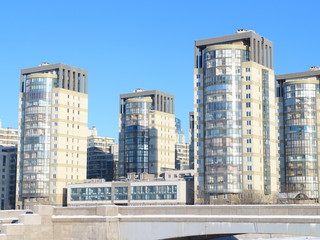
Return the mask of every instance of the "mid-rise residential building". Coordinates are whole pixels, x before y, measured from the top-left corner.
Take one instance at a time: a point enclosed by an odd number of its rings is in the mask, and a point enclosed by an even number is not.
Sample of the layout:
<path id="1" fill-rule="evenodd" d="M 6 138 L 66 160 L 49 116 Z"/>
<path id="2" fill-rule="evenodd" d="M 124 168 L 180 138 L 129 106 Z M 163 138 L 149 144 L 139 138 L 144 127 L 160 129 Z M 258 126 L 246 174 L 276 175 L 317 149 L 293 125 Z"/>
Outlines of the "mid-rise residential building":
<path id="1" fill-rule="evenodd" d="M 60 63 L 56 64 L 43 63 L 40 66 L 21 70 L 20 86 L 19 119 L 20 140 L 18 148 L 17 193 L 17 208 L 28 208 L 36 204 L 62 205 L 63 201 L 63 190 L 70 183 L 82 182 L 86 177 L 87 147 L 87 141 L 88 129 L 87 125 L 88 117 L 88 95 L 87 80 L 88 74 L 85 70 Z"/>
<path id="2" fill-rule="evenodd" d="M 114 138 L 98 136 L 97 130 L 94 126 L 90 131 L 90 135 L 88 136 L 87 163 L 87 179 L 104 179 L 107 181 L 111 181 L 117 178 L 116 175 L 116 169 L 118 161 L 118 144 L 116 144 Z"/>
<path id="3" fill-rule="evenodd" d="M 141 89 L 137 89 L 133 93 L 125 94 L 121 94 L 120 99 L 120 113 L 119 146 L 119 177 L 126 177 L 127 173 L 133 172 L 138 173 L 148 173 L 158 175 L 160 171 L 167 169 L 175 169 L 175 126 L 174 103 L 174 96 L 170 94 L 164 93 L 156 90 L 152 91 L 145 91 Z"/>
<path id="4" fill-rule="evenodd" d="M 0 210 L 16 209 L 15 208 L 16 185 L 16 177 L 17 155 L 17 148 L 16 146 L 12 147 L 6 147 L 0 146 L 0 197 L 1 195 L 0 202 Z"/>
<path id="5" fill-rule="evenodd" d="M 304 194 L 310 199 L 319 200 L 319 177 L 320 129 L 319 131 L 320 113 L 319 109 L 320 103 L 320 68 L 311 67 L 310 71 L 286 74 L 276 76 L 277 84 L 277 91 L 279 110 L 279 134 L 280 140 L 281 184 L 281 193 L 300 193 Z"/>
<path id="6" fill-rule="evenodd" d="M 237 34 L 195 41 L 194 98 L 194 161 L 197 174 L 195 178 L 195 203 L 228 203 L 235 202 L 249 192 L 248 196 L 253 198 L 257 195 L 270 196 L 278 192 L 279 167 L 277 155 L 276 108 L 273 63 L 273 46 L 272 42 L 250 30 L 239 30 Z"/>
<path id="7" fill-rule="evenodd" d="M 2 128 L 2 123 L 0 120 L 0 145 L 3 146 L 17 146 L 18 144 L 18 131 L 19 130 L 8 127 L 10 128 Z"/>

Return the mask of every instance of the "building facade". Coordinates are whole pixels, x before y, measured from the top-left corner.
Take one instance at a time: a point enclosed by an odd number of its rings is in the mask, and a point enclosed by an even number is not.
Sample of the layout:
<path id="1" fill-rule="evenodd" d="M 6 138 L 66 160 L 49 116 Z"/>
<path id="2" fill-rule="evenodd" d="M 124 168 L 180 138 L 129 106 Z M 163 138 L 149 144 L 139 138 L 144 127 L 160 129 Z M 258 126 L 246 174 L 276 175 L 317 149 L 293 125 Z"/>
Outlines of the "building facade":
<path id="1" fill-rule="evenodd" d="M 281 192 L 286 193 L 303 193 L 310 199 L 319 200 L 319 163 L 320 143 L 319 145 L 320 135 L 319 127 L 320 113 L 319 109 L 320 103 L 320 92 L 319 88 L 320 72 L 320 68 L 312 67 L 310 71 L 280 75 L 276 75 L 277 85 L 277 91 L 279 111 L 279 134 L 281 142 L 280 144 L 281 180 Z"/>
<path id="2" fill-rule="evenodd" d="M 195 203 L 213 203 L 217 201 L 227 203 L 233 202 L 242 197 L 245 192 L 250 192 L 251 198 L 256 194 L 265 196 L 278 192 L 279 167 L 277 157 L 276 107 L 274 92 L 273 43 L 252 31 L 240 30 L 236 34 L 225 36 L 195 41 L 194 98 L 194 161 L 197 172 L 195 179 Z"/>
<path id="3" fill-rule="evenodd" d="M 98 136 L 97 131 L 95 127 L 93 127 L 90 132 L 91 132 L 88 137 L 87 162 L 87 179 L 105 179 L 105 181 L 111 181 L 117 178 L 116 175 L 116 169 L 118 162 L 118 144 L 116 144 L 114 138 Z"/>
<path id="4" fill-rule="evenodd" d="M 88 114 L 87 71 L 82 69 L 63 64 L 52 64 L 44 63 L 37 67 L 25 69 L 21 70 L 20 86 L 19 119 L 20 140 L 18 150 L 17 191 L 17 208 L 27 208 L 36 204 L 42 204 L 61 205 L 63 201 L 63 190 L 68 183 L 79 182 L 86 178 Z"/>
<path id="5" fill-rule="evenodd" d="M 175 169 L 180 170 L 186 170 L 190 169 L 189 160 L 189 143 L 176 143 L 175 146 Z"/>
<path id="6" fill-rule="evenodd" d="M 0 199 L 0 210 L 16 209 L 15 208 L 16 185 L 16 180 L 17 158 L 17 148 L 16 146 L 12 147 L 6 147 L 0 146 L 0 172 L 1 176 L 0 183 L 0 194 L 1 198 Z"/>
<path id="7" fill-rule="evenodd" d="M 189 115 L 189 169 L 194 169 L 194 112 L 190 112 Z"/>
<path id="8" fill-rule="evenodd" d="M 175 126 L 174 103 L 174 96 L 169 94 L 158 91 L 145 91 L 141 89 L 137 89 L 132 93 L 120 95 L 120 108 L 119 151 L 119 177 L 126 177 L 127 173 L 133 172 L 138 173 L 148 173 L 158 175 L 161 170 L 168 169 L 175 169 Z"/>
<path id="9" fill-rule="evenodd" d="M 18 144 L 18 131 L 17 129 L 9 128 L 2 128 L 2 124 L 0 120 L 0 145 L 3 146 L 17 146 Z"/>
<path id="10" fill-rule="evenodd" d="M 124 205 L 167 205 L 180 204 L 184 205 L 189 203 L 187 199 L 191 199 L 187 195 L 187 183 L 184 179 L 168 180 L 130 181 L 106 182 L 102 182 L 75 184 L 70 184 L 68 187 L 68 206 L 99 205 L 113 204 Z"/>
<path id="11" fill-rule="evenodd" d="M 181 120 L 177 118 L 175 118 L 175 123 L 176 131 L 175 129 L 176 134 L 175 153 L 175 169 L 180 170 L 185 170 L 189 169 L 189 143 L 185 143 L 185 136 L 181 126 Z"/>

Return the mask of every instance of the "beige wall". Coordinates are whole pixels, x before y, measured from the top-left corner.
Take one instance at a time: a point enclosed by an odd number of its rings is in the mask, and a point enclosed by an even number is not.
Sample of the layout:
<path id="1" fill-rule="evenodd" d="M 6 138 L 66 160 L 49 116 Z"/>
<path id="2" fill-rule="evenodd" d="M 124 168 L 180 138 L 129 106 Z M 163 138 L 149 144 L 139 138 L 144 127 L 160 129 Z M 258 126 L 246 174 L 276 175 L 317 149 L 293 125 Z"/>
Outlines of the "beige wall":
<path id="1" fill-rule="evenodd" d="M 269 95 L 270 146 L 270 150 L 271 188 L 273 195 L 279 191 L 279 164 L 277 154 L 278 147 L 277 130 L 276 102 L 275 98 L 274 79 L 274 71 L 254 62 L 244 62 L 242 66 L 242 73 L 243 77 L 242 88 L 242 113 L 243 119 L 242 123 L 243 133 L 243 190 L 251 190 L 264 193 L 265 184 L 264 183 L 264 171 L 265 167 L 264 160 L 264 150 L 265 146 L 263 142 L 263 119 L 263 93 L 262 72 L 263 68 L 269 72 L 269 87 L 268 91 Z M 251 103 L 251 107 L 247 108 L 246 105 L 247 101 Z M 248 156 L 252 156 L 252 162 L 247 161 Z M 252 152 L 247 154 L 247 148 L 251 148 Z M 250 76 L 250 81 L 246 81 L 246 76 Z M 246 98 L 246 94 L 250 94 L 251 98 Z M 246 89 L 246 85 L 250 85 L 250 89 Z M 251 125 L 247 125 L 247 121 L 251 121 Z M 247 139 L 251 139 L 251 143 L 247 143 Z M 247 112 L 250 112 L 251 116 L 247 116 Z M 250 67 L 250 72 L 245 71 Z M 252 130 L 250 135 L 247 130 Z M 252 179 L 247 177 L 252 175 Z M 250 189 L 250 185 L 253 187 Z"/>
<path id="2" fill-rule="evenodd" d="M 87 135 L 88 129 L 87 125 L 88 117 L 88 99 L 87 94 L 75 92 L 74 91 L 58 88 L 53 89 L 53 101 L 52 110 L 51 149 L 50 183 L 50 203 L 56 205 L 62 205 L 62 200 L 63 188 L 66 188 L 68 183 L 82 182 L 86 177 L 87 145 Z"/>
<path id="3" fill-rule="evenodd" d="M 150 148 L 150 154 L 149 158 L 153 161 L 156 166 L 156 175 L 158 175 L 163 168 L 175 169 L 175 114 L 166 113 L 158 111 L 152 111 L 149 116 L 150 140 L 149 146 Z"/>

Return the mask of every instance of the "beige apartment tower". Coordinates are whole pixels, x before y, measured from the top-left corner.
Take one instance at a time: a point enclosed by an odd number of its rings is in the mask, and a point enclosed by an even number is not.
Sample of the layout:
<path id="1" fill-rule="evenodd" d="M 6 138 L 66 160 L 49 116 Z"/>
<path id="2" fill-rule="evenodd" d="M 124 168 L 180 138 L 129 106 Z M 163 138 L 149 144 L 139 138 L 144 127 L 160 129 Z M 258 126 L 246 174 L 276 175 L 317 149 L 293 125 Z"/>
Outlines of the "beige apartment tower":
<path id="1" fill-rule="evenodd" d="M 17 188 L 17 195 L 16 208 L 30 208 L 34 205 L 39 204 L 47 204 L 61 206 L 63 203 L 63 192 L 69 183 L 73 183 L 82 182 L 86 177 L 87 145 L 87 135 L 88 131 L 87 122 L 88 116 L 87 71 L 78 68 L 63 64 L 52 64 L 44 63 L 37 67 L 25 69 L 21 69 L 20 90 L 19 115 L 19 121 L 20 141 L 18 147 Z"/>
<path id="2" fill-rule="evenodd" d="M 158 175 L 162 171 L 175 168 L 175 126 L 174 103 L 174 96 L 160 91 L 145 91 L 141 89 L 137 89 L 133 93 L 125 94 L 121 94 L 120 99 L 120 104 L 119 155 L 119 168 L 118 177 L 126 177 L 128 173 L 146 173 Z"/>
<path id="3" fill-rule="evenodd" d="M 279 166 L 277 152 L 276 108 L 273 63 L 273 43 L 252 31 L 240 30 L 236 34 L 225 36 L 195 41 L 194 97 L 194 163 L 197 174 L 195 178 L 195 203 L 255 203 L 257 198 L 261 202 L 270 202 L 279 189 Z"/>

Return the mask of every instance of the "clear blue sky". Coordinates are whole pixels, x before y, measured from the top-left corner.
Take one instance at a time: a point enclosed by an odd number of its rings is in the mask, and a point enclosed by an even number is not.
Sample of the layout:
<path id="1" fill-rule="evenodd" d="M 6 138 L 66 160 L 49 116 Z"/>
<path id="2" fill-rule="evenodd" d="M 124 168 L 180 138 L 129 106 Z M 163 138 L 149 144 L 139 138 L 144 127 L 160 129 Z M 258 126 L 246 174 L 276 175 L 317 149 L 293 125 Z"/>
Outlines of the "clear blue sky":
<path id="1" fill-rule="evenodd" d="M 132 92 L 136 88 L 162 91 L 175 95 L 176 116 L 181 119 L 184 132 L 188 132 L 188 113 L 193 110 L 193 48 L 195 40 L 233 34 L 240 28 L 251 29 L 274 43 L 275 67 L 276 74 L 306 71 L 311 66 L 320 66 L 320 44 L 319 17 L 320 1 L 314 0 L 242 1 L 231 0 L 227 1 L 209 0 L 204 1 L 172 0 L 118 1 L 98 0 L 84 1 L 78 0 L 32 1 L 12 1 L 0 2 L 0 29 L 1 33 L 0 44 L 1 83 L 0 92 L 0 117 L 4 127 L 18 127 L 19 69 L 37 66 L 42 62 L 69 64 L 89 71 L 89 126 L 96 126 L 100 136 L 118 137 L 119 94 Z"/>

